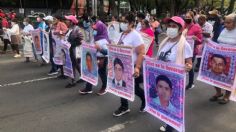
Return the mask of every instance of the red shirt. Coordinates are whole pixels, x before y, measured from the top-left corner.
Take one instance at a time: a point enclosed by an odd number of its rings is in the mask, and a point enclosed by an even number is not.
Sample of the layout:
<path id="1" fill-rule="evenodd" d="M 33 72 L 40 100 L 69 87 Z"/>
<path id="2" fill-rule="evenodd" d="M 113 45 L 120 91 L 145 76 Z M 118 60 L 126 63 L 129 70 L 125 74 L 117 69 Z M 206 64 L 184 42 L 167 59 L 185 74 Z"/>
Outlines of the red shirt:
<path id="1" fill-rule="evenodd" d="M 2 18 L 2 27 L 8 28 L 9 26 L 9 24 L 6 18 Z"/>

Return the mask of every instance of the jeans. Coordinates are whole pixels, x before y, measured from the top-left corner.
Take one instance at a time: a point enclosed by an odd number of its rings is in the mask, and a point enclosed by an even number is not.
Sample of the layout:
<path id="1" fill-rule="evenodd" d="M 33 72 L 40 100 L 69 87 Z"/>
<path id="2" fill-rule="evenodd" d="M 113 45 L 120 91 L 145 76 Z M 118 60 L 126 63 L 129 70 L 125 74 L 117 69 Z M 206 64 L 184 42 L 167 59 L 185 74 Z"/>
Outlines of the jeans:
<path id="1" fill-rule="evenodd" d="M 135 94 L 140 97 L 140 98 L 142 102 L 142 107 L 146 106 L 145 105 L 145 102 L 144 91 L 141 87 L 140 89 L 140 85 L 143 81 L 143 75 L 141 75 L 137 78 L 135 78 Z M 128 104 L 128 100 L 123 98 L 121 98 L 120 102 L 121 100 L 121 107 L 125 109 L 128 109 L 129 108 Z"/>
<path id="2" fill-rule="evenodd" d="M 100 88 L 105 89 L 106 89 L 107 83 L 107 74 L 106 69 L 107 71 L 106 66 L 107 68 L 108 58 L 106 57 L 98 57 L 98 60 L 101 62 L 99 66 L 97 67 L 99 67 L 98 72 L 102 82 L 102 87 Z M 91 91 L 92 89 L 92 84 L 91 84 L 87 82 L 86 85 L 86 89 L 87 91 Z"/>
<path id="3" fill-rule="evenodd" d="M 173 132 L 174 130 L 174 128 L 168 125 L 166 127 L 166 132 Z"/>

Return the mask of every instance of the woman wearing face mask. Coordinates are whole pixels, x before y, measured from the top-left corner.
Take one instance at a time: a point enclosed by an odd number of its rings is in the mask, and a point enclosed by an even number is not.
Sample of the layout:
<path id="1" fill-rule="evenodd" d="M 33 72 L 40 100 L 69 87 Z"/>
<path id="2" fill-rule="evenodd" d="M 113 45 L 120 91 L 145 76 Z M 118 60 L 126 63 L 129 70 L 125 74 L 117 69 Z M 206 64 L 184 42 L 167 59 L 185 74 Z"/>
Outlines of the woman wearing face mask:
<path id="1" fill-rule="evenodd" d="M 25 58 L 26 56 L 26 62 L 29 62 L 29 59 L 33 57 L 33 53 L 32 42 L 32 38 L 30 32 L 35 29 L 33 27 L 30 23 L 30 19 L 29 18 L 25 18 L 23 22 L 24 26 L 24 28 L 22 32 L 24 40 L 25 40 L 23 51 L 24 55 Z"/>
<path id="2" fill-rule="evenodd" d="M 141 36 L 134 28 L 135 20 L 135 16 L 131 13 L 130 13 L 125 16 L 125 22 L 127 23 L 127 27 L 125 27 L 123 28 L 127 30 L 124 30 L 119 40 L 118 45 L 130 46 L 131 47 L 134 49 L 133 55 L 134 61 L 134 71 L 133 75 L 135 78 L 135 94 L 140 98 L 142 102 L 141 103 L 140 112 L 145 112 L 144 110 L 145 104 L 144 91 L 141 87 L 140 89 L 140 85 L 143 81 L 143 77 L 141 67 L 142 67 L 143 57 L 145 54 L 145 49 L 144 42 Z M 121 98 L 121 105 L 112 115 L 118 117 L 130 112 L 128 101 L 127 99 Z"/>
<path id="3" fill-rule="evenodd" d="M 192 58 L 193 52 L 185 37 L 182 33 L 183 30 L 185 26 L 185 23 L 183 19 L 179 17 L 175 16 L 167 20 L 167 38 L 163 40 L 160 44 L 159 49 L 157 55 L 157 59 L 160 60 L 171 63 L 174 63 L 180 65 L 185 65 L 185 67 L 186 71 L 190 71 L 192 68 Z M 160 131 L 167 132 L 172 132 L 174 129 L 168 125 L 166 126 L 162 126 L 160 127 Z"/>
<path id="4" fill-rule="evenodd" d="M 76 24 L 78 23 L 78 21 L 75 16 L 71 15 L 69 16 L 65 16 L 66 20 L 66 23 L 69 29 L 69 30 L 66 35 L 65 39 L 69 42 L 70 42 L 71 46 L 69 50 L 70 52 L 70 56 L 72 64 L 72 65 L 74 76 L 76 78 L 76 70 L 80 73 L 81 73 L 80 70 L 80 59 L 77 60 L 76 57 L 76 47 L 81 47 L 79 46 L 83 43 L 81 42 L 82 40 L 82 35 L 79 28 Z M 71 88 L 75 86 L 76 84 L 75 79 L 73 79 L 71 79 L 71 83 L 67 84 L 66 87 L 67 88 Z"/>
<path id="5" fill-rule="evenodd" d="M 10 34 L 11 38 L 10 36 L 11 40 L 11 44 L 13 49 L 16 53 L 14 56 L 16 58 L 22 57 L 21 56 L 19 50 L 18 44 L 19 45 L 21 41 L 20 38 L 21 40 L 20 35 L 20 29 L 16 19 L 13 19 L 11 22 L 12 27 L 10 28 L 12 29 L 4 29 L 5 32 L 9 32 L 7 33 Z"/>
<path id="6" fill-rule="evenodd" d="M 234 46 L 235 48 L 236 44 L 236 14 L 231 14 L 227 16 L 226 16 L 224 21 L 224 25 L 225 27 L 221 33 L 220 34 L 218 38 L 218 41 L 221 45 L 221 43 L 226 44 L 232 46 Z M 214 102 L 216 101 L 220 101 L 217 103 L 222 104 L 227 104 L 229 102 L 229 98 L 231 94 L 231 92 L 226 90 L 225 95 L 223 95 L 220 88 L 215 87 L 216 93 L 215 95 L 210 98 L 210 101 Z M 225 96 L 222 99 L 218 100 L 218 99 L 223 96 Z"/>
<path id="7" fill-rule="evenodd" d="M 102 86 L 97 94 L 99 95 L 103 95 L 106 94 L 106 90 L 105 92 L 107 81 L 107 76 L 106 69 L 108 60 L 107 59 L 107 53 L 108 47 L 107 49 L 107 44 L 109 44 L 108 34 L 106 25 L 101 21 L 99 20 L 94 16 L 92 19 L 94 23 L 92 26 L 93 30 L 94 39 L 95 47 L 96 48 L 98 52 L 97 51 L 98 68 L 99 68 L 98 71 L 100 77 L 102 81 Z M 82 93 L 83 95 L 92 93 L 92 84 L 91 84 L 87 82 L 86 84 L 86 88 L 79 91 L 81 95 Z"/>
<path id="8" fill-rule="evenodd" d="M 185 19 L 184 19 L 186 24 L 186 28 L 185 28 L 187 32 L 186 34 L 187 38 L 188 36 L 193 38 L 190 38 L 194 40 L 194 47 L 193 51 L 194 51 L 193 55 L 192 62 L 194 62 L 196 56 L 200 50 L 198 50 L 200 45 L 202 44 L 202 40 L 203 38 L 202 34 L 202 30 L 199 24 L 195 24 L 194 21 L 194 13 L 190 11 L 186 13 Z M 190 72 L 189 70 L 189 82 L 187 86 L 186 85 L 186 89 L 189 89 L 194 88 L 194 70 L 193 68 Z"/>
<path id="9" fill-rule="evenodd" d="M 154 37 L 154 32 L 153 31 L 150 27 L 148 20 L 145 19 L 141 21 L 141 30 L 140 31 L 150 36 L 150 37 Z M 154 38 L 152 42 L 153 43 L 151 43 L 149 48 L 146 54 L 147 55 L 150 57 L 152 57 L 153 52 Z"/>

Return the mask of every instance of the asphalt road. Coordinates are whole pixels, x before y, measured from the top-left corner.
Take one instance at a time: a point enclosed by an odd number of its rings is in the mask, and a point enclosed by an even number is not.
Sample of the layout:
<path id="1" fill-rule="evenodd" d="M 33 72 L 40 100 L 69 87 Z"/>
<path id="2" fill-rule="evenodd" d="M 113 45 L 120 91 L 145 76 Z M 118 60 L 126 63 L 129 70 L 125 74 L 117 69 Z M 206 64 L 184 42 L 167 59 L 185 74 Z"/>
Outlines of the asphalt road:
<path id="1" fill-rule="evenodd" d="M 98 96 L 95 94 L 98 90 L 99 86 L 94 88 L 94 93 L 85 96 L 79 95 L 78 90 L 85 87 L 85 83 L 79 83 L 76 87 L 69 89 L 64 88 L 68 81 L 55 78 L 48 78 L 47 73 L 50 69 L 50 65 L 41 67 L 38 63 L 34 62 L 29 63 L 25 63 L 23 58 L 14 59 L 12 54 L 5 55 L 0 55 L 0 132 L 158 132 L 160 127 L 163 123 L 154 117 L 147 113 L 139 113 L 140 101 L 137 96 L 136 100 L 130 104 L 131 113 L 118 118 L 112 116 L 113 111 L 119 107 L 119 98 L 111 94 L 107 94 L 103 96 Z M 214 93 L 213 87 L 197 81 L 195 83 L 195 88 L 186 92 L 186 132 L 236 132 L 236 102 L 231 102 L 225 105 L 220 105 L 216 103 L 209 102 L 208 100 Z"/>

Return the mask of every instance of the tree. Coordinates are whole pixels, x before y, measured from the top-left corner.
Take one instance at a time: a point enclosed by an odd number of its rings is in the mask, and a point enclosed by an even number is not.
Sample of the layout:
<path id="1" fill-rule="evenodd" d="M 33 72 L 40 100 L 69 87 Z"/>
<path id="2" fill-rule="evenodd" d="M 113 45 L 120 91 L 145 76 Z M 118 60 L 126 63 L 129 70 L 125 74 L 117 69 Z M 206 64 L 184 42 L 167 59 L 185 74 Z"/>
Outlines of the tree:
<path id="1" fill-rule="evenodd" d="M 231 14 L 233 12 L 234 8 L 234 7 L 236 0 L 230 0 L 229 6 L 228 9 L 228 14 Z"/>

